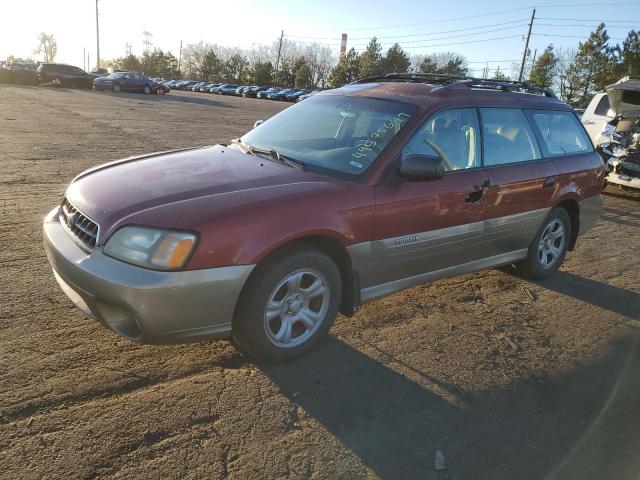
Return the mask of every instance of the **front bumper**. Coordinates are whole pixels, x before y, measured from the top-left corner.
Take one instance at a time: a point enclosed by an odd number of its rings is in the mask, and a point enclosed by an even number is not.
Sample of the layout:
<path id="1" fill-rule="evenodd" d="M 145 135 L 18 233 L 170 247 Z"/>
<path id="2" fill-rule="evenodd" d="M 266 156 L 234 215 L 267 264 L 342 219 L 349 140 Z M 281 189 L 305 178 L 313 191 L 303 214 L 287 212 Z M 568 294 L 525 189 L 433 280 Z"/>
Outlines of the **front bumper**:
<path id="1" fill-rule="evenodd" d="M 131 265 L 104 255 L 98 246 L 90 255 L 80 248 L 63 228 L 58 219 L 58 207 L 46 216 L 43 227 L 45 249 L 56 279 L 67 296 L 82 310 L 108 328 L 125 337 L 143 343 L 179 343 L 227 337 L 231 334 L 231 325 L 236 304 L 243 286 L 254 266 L 244 265 L 176 272 L 166 272 L 154 271 Z"/>

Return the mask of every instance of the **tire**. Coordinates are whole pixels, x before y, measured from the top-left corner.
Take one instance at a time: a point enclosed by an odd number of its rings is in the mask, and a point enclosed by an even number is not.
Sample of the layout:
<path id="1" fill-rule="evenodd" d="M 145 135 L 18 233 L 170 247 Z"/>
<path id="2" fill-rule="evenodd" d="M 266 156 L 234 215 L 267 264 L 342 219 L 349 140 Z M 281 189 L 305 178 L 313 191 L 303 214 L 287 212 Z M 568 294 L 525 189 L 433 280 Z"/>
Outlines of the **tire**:
<path id="1" fill-rule="evenodd" d="M 145 95 L 149 95 L 151 92 L 151 88 L 147 85 L 145 85 L 143 91 L 143 92 Z"/>
<path id="2" fill-rule="evenodd" d="M 517 270 L 525 277 L 536 280 L 544 280 L 556 271 L 563 262 L 567 252 L 572 233 L 571 219 L 567 211 L 561 207 L 554 207 L 545 219 L 529 247 L 527 258 L 516 265 Z"/>
<path id="3" fill-rule="evenodd" d="M 115 83 L 112 88 L 115 93 L 117 93 L 121 92 L 121 85 L 119 83 Z"/>
<path id="4" fill-rule="evenodd" d="M 341 299 L 342 286 L 340 272 L 331 258 L 319 250 L 306 247 L 297 247 L 284 250 L 258 265 L 247 283 L 239 300 L 233 323 L 233 336 L 242 349 L 257 360 L 272 363 L 279 363 L 291 360 L 305 353 L 325 337 L 337 315 Z M 312 288 L 311 296 L 304 294 Z M 268 311 L 269 303 L 273 307 Z"/>
<path id="5" fill-rule="evenodd" d="M 164 95 L 165 93 L 165 89 L 161 87 L 159 88 L 158 88 L 156 92 L 158 96 L 159 95 Z"/>

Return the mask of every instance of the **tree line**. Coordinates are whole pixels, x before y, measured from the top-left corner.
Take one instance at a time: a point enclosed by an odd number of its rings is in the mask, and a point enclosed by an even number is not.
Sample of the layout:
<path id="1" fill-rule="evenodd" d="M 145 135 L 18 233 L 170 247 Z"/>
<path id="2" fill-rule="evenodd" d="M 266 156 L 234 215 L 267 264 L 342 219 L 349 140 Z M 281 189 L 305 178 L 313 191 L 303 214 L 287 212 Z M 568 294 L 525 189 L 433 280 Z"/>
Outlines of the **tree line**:
<path id="1" fill-rule="evenodd" d="M 312 89 L 343 86 L 358 79 L 396 72 L 415 72 L 436 73 L 466 76 L 470 70 L 466 58 L 454 52 L 445 52 L 410 56 L 397 42 L 384 52 L 377 38 L 373 37 L 361 53 L 352 48 L 337 62 L 330 48 L 316 44 L 303 44 L 285 39 L 247 50 L 206 43 L 188 44 L 182 51 L 181 58 L 160 49 L 149 50 L 140 56 L 131 54 L 109 61 L 104 61 L 101 67 L 132 71 L 159 78 L 185 78 L 210 82 L 289 86 Z M 584 42 L 579 42 L 578 47 L 560 48 L 549 45 L 538 55 L 527 54 L 524 67 L 524 80 L 532 85 L 553 90 L 565 101 L 574 106 L 584 107 L 594 94 L 625 75 L 640 76 L 640 31 L 631 30 L 621 44 L 612 45 L 605 24 L 601 23 Z M 38 46 L 34 53 L 42 54 L 44 61 L 53 61 L 57 53 L 57 44 L 53 35 L 41 33 L 38 38 Z M 509 75 L 497 68 L 492 74 L 487 68 L 482 76 L 487 78 L 510 79 Z M 512 77 L 517 79 L 520 68 L 519 62 L 512 65 Z"/>

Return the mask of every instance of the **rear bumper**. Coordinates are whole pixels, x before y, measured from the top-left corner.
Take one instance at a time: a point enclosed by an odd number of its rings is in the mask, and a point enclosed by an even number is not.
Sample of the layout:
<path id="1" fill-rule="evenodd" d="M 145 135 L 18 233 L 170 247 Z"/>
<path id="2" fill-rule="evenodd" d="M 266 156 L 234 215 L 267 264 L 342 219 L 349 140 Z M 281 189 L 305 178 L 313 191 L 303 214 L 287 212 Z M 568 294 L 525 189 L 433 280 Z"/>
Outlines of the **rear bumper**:
<path id="1" fill-rule="evenodd" d="M 231 333 L 231 325 L 236 304 L 243 286 L 252 270 L 254 265 L 243 265 L 200 270 L 173 272 L 160 272 L 133 266 L 104 255 L 98 246 L 90 255 L 81 250 L 59 223 L 56 208 L 46 216 L 43 228 L 45 249 L 57 280 L 63 290 L 76 306 L 108 328 L 125 337 L 143 343 L 178 343 L 228 337 Z"/>

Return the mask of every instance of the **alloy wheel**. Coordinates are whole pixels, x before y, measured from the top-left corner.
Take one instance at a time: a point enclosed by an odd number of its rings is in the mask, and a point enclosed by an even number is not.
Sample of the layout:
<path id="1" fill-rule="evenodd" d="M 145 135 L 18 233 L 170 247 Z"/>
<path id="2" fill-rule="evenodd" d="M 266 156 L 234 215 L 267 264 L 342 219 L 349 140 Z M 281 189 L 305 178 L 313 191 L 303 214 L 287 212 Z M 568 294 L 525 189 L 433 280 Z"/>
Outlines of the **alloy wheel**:
<path id="1" fill-rule="evenodd" d="M 330 304 L 330 290 L 325 278 L 320 272 L 310 269 L 300 269 L 288 275 L 278 283 L 272 292 L 267 303 L 263 318 L 264 330 L 269 341 L 274 345 L 280 348 L 292 348 L 300 345 L 312 337 L 321 325 L 325 318 Z"/>
<path id="2" fill-rule="evenodd" d="M 563 222 L 554 217 L 546 226 L 540 238 L 538 253 L 538 257 L 541 267 L 545 269 L 549 269 L 555 265 L 563 255 L 566 243 L 566 230 Z"/>

